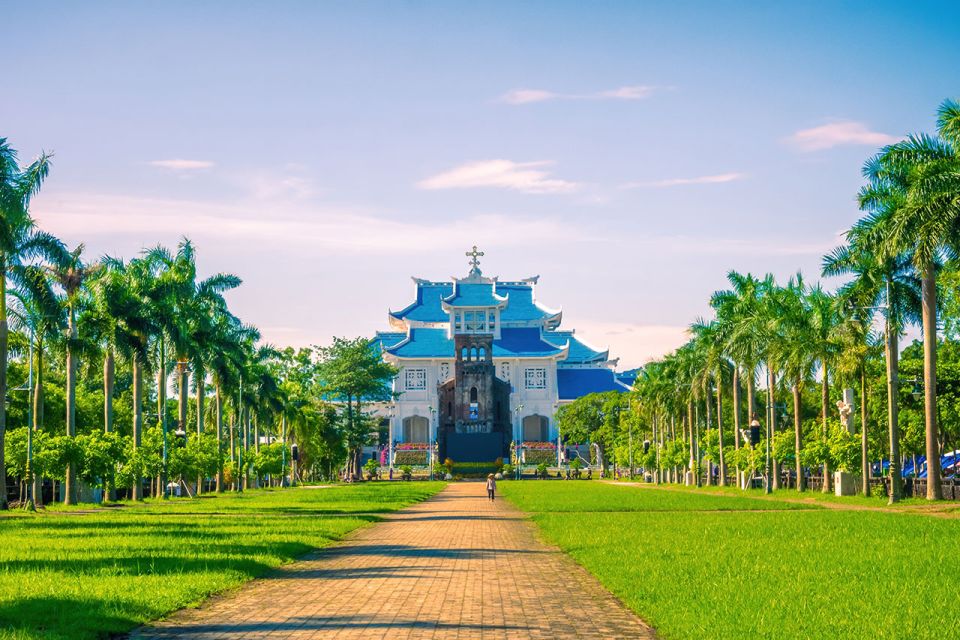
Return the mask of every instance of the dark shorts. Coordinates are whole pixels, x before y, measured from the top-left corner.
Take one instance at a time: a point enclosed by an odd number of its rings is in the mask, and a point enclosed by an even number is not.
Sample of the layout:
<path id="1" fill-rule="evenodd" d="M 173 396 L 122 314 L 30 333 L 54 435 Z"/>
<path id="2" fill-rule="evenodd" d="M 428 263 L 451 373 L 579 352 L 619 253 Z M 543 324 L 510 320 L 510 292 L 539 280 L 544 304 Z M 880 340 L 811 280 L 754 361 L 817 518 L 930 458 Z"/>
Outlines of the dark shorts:
<path id="1" fill-rule="evenodd" d="M 493 489 L 488 489 L 487 491 L 489 500 L 490 499 L 494 499 L 495 494 L 495 490 Z"/>

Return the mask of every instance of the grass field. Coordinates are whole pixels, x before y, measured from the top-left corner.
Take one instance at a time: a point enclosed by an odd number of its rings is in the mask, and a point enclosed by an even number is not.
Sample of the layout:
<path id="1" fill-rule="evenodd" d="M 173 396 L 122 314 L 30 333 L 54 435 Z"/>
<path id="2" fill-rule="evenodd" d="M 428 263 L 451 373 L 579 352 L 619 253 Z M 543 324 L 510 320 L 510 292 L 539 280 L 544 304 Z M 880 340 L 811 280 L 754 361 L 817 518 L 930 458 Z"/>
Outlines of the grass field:
<path id="1" fill-rule="evenodd" d="M 376 520 L 378 515 L 423 499 L 442 488 L 443 483 L 376 483 L 310 489 L 262 490 L 189 500 L 185 499 L 82 511 L 51 511 L 35 515 L 11 512 L 0 517 L 0 638 L 100 638 L 129 629 L 174 610 L 200 602 L 209 595 L 240 584 L 342 537 L 348 532 Z"/>
<path id="2" fill-rule="evenodd" d="M 570 554 L 666 638 L 951 638 L 956 620 L 955 592 L 960 576 L 960 520 L 904 513 L 826 509 L 817 504 L 796 504 L 767 499 L 582 482 L 503 482 L 501 493 L 531 515 L 547 539 Z"/>

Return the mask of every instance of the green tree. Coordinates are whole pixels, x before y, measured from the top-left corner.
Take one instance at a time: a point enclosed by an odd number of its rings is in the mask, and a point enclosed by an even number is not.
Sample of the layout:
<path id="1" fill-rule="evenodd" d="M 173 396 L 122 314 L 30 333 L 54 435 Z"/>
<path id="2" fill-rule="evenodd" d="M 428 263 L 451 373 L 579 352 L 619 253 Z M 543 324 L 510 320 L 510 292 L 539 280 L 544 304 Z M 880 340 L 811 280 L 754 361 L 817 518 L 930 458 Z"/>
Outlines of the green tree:
<path id="1" fill-rule="evenodd" d="M 7 297 L 9 282 L 20 284 L 23 279 L 25 263 L 59 250 L 61 242 L 49 234 L 37 230 L 29 211 L 31 199 L 39 190 L 49 171 L 50 155 L 43 154 L 33 162 L 23 167 L 19 164 L 16 151 L 9 146 L 6 138 L 0 138 L 0 398 L 6 397 L 7 391 L 8 328 Z M 6 407 L 4 402 L 0 402 L 0 458 L 3 454 L 6 426 Z M 0 493 L 0 509 L 7 509 L 6 492 Z M 0 466 L 0 486 L 6 486 L 5 469 Z"/>

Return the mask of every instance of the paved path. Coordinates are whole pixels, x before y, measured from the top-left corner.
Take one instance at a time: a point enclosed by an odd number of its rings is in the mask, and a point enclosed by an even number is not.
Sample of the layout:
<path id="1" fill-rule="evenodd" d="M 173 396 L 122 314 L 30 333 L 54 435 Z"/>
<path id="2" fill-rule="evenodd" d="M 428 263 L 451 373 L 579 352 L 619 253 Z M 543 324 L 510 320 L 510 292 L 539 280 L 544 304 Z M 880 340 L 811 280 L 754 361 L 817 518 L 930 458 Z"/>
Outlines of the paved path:
<path id="1" fill-rule="evenodd" d="M 385 522 L 361 530 L 336 547 L 328 547 L 222 598 L 215 598 L 200 609 L 180 611 L 164 622 L 134 632 L 132 638 L 169 639 L 364 638 L 550 639 L 555 638 L 653 638 L 655 634 L 583 569 L 558 550 L 537 541 L 534 525 L 505 501 L 488 502 L 480 483 L 451 483 L 441 494 L 389 516 Z"/>

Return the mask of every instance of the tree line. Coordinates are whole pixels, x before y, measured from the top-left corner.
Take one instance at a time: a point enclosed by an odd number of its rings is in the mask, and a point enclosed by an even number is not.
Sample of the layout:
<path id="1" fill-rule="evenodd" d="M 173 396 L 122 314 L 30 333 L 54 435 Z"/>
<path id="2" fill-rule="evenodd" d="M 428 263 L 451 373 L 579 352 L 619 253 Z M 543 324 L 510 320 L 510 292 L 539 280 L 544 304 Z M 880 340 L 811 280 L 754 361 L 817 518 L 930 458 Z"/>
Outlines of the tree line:
<path id="1" fill-rule="evenodd" d="M 174 250 L 158 245 L 129 260 L 108 256 L 91 259 L 81 245 L 72 248 L 36 225 L 29 206 L 50 172 L 51 156 L 46 153 L 23 167 L 5 138 L 0 138 L 0 399 L 0 488 L 0 507 L 7 508 L 8 472 L 23 505 L 32 507 L 40 496 L 43 477 L 58 483 L 65 504 L 78 502 L 82 486 L 101 488 L 107 496 L 166 496 L 169 481 L 183 482 L 189 490 L 225 490 L 280 483 L 288 474 L 307 479 L 332 475 L 345 462 L 358 474 L 358 453 L 376 427 L 361 410 L 361 403 L 382 393 L 394 370 L 382 363 L 367 339 L 334 339 L 330 346 L 280 349 L 262 342 L 259 331 L 233 314 L 224 295 L 242 284 L 239 277 L 225 272 L 202 278 L 197 270 L 195 246 L 185 237 Z"/>
<path id="2" fill-rule="evenodd" d="M 768 464 L 766 486 L 776 490 L 782 478 L 792 478 L 801 492 L 809 470 L 820 475 L 823 491 L 830 491 L 832 470 L 860 474 L 862 491 L 870 492 L 871 465 L 884 459 L 891 502 L 902 497 L 902 463 L 907 461 L 912 475 L 919 473 L 918 455 L 926 458 L 926 498 L 942 499 L 940 456 L 959 447 L 960 429 L 960 185 L 960 104 L 948 99 L 938 108 L 936 134 L 915 134 L 881 149 L 863 164 L 864 184 L 856 196 L 863 215 L 846 233 L 846 242 L 822 259 L 822 275 L 845 277 L 845 283 L 833 292 L 806 281 L 800 272 L 783 283 L 773 277 L 729 272 L 729 288 L 711 295 L 712 317 L 699 319 L 690 326 L 690 341 L 666 356 L 643 367 L 632 392 L 619 399 L 610 396 L 588 397 L 560 410 L 559 425 L 571 439 L 591 437 L 614 451 L 619 464 L 626 465 L 625 439 L 634 426 L 652 442 L 638 457 L 662 479 L 678 480 L 684 473 L 697 480 L 705 467 L 707 482 L 725 483 L 730 469 L 740 481 Z M 855 434 L 841 424 L 842 393 L 844 388 L 856 389 Z M 899 353 L 899 343 L 909 325 L 919 326 L 923 339 Z M 749 427 L 761 426 L 759 443 L 753 445 Z"/>

